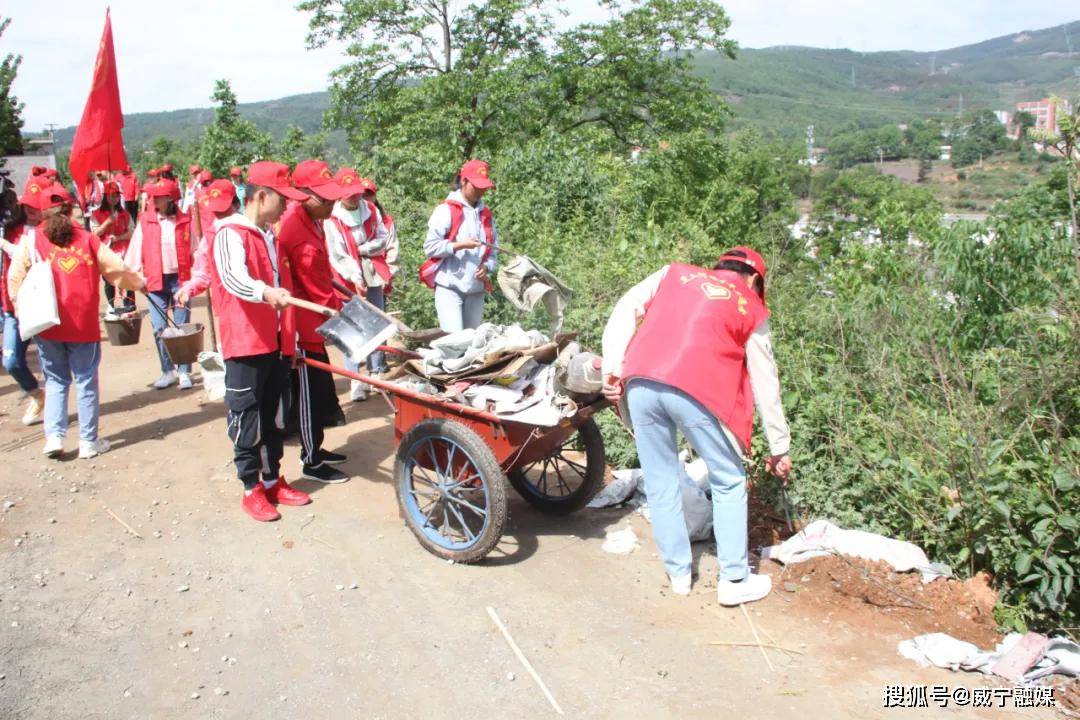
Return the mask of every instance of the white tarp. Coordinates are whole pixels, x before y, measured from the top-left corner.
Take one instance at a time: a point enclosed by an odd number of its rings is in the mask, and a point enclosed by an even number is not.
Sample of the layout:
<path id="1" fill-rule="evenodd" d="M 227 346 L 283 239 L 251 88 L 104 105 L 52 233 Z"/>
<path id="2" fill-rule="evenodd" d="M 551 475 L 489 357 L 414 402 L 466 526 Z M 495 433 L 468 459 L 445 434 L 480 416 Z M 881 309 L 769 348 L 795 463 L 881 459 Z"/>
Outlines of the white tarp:
<path id="1" fill-rule="evenodd" d="M 843 529 L 826 520 L 818 520 L 811 523 L 803 530 L 782 543 L 765 549 L 763 557 L 785 564 L 793 564 L 814 558 L 836 554 L 858 557 L 866 560 L 886 562 L 898 572 L 917 570 L 921 573 L 923 582 L 927 583 L 945 575 L 938 566 L 933 566 L 922 549 L 911 543 L 864 531 Z"/>
<path id="2" fill-rule="evenodd" d="M 1000 659 L 1011 651 L 1025 636 L 1019 633 L 1011 633 L 1002 640 L 993 651 L 983 651 L 973 644 L 962 641 L 943 633 L 931 633 L 898 643 L 897 650 L 900 655 L 925 667 L 935 666 L 952 670 L 961 670 L 989 674 Z M 1023 677 L 1024 682 L 1031 682 L 1053 674 L 1080 677 L 1080 645 L 1064 637 L 1058 637 L 1050 640 L 1041 657 Z"/>

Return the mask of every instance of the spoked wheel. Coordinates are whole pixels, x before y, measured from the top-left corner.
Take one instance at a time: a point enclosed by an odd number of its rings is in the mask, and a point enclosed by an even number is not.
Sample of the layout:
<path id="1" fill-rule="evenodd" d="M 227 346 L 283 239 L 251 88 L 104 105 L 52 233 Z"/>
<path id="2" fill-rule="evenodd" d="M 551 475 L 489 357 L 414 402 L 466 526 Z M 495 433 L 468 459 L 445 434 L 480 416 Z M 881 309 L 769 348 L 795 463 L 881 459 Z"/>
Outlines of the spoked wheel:
<path id="1" fill-rule="evenodd" d="M 605 453 L 602 435 L 591 418 L 581 426 L 577 434 L 572 436 L 549 457 L 509 473 L 509 479 L 512 485 L 527 502 L 545 512 L 560 515 L 568 514 L 584 507 L 602 487 L 605 467 Z"/>
<path id="2" fill-rule="evenodd" d="M 465 563 L 478 561 L 489 553 L 499 542 L 507 520 L 505 476 L 489 448 L 477 434 L 463 425 L 453 421 L 432 419 L 417 424 L 400 440 L 395 463 L 395 481 L 399 505 L 407 525 L 426 550 L 439 557 Z"/>

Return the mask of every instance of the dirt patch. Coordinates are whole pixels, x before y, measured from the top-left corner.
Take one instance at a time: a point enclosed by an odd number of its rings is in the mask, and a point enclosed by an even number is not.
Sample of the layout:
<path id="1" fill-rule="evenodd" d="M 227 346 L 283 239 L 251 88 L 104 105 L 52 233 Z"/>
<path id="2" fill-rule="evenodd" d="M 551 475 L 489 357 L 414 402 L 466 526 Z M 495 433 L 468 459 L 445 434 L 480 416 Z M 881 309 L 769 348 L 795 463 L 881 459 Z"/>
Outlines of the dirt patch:
<path id="1" fill-rule="evenodd" d="M 878 633 L 885 629 L 912 636 L 940 631 L 984 649 L 991 649 L 1003 638 L 996 628 L 991 606 L 987 609 L 985 595 L 977 596 L 966 582 L 943 579 L 924 585 L 917 573 L 896 573 L 887 564 L 837 556 L 821 558 L 785 567 L 778 578 L 779 590 L 795 595 L 795 603 L 810 611 L 821 611 L 854 627 Z"/>

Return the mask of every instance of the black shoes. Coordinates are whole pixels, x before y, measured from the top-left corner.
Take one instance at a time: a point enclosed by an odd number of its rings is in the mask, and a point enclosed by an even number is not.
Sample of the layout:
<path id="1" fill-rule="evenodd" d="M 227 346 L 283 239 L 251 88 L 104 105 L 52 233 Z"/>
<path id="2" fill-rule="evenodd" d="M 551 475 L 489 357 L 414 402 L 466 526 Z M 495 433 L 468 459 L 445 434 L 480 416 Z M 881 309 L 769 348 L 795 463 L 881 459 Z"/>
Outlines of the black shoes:
<path id="1" fill-rule="evenodd" d="M 302 477 L 306 479 L 311 480 L 325 484 L 338 484 L 347 482 L 350 478 L 344 473 L 323 462 L 316 466 L 304 465 L 302 472 Z"/>
<path id="2" fill-rule="evenodd" d="M 323 464 L 338 465 L 347 461 L 347 457 L 344 455 L 325 450 L 320 450 L 320 457 Z"/>

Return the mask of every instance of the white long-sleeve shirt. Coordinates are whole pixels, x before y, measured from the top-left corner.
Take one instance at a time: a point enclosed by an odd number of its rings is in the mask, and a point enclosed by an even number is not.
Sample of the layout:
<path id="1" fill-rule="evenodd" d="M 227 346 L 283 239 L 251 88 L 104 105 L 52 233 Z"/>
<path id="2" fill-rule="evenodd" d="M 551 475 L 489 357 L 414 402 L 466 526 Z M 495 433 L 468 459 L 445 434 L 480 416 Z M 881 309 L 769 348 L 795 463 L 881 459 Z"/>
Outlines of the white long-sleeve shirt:
<path id="1" fill-rule="evenodd" d="M 427 234 L 423 247 L 426 257 L 441 260 L 435 279 L 437 285 L 454 289 L 464 294 L 479 293 L 485 290 L 483 282 L 475 277 L 484 255 L 489 255 L 485 265 L 489 276 L 493 276 L 497 268 L 497 252 L 484 246 L 467 250 L 454 251 L 447 237 L 451 226 L 450 206 L 444 202 L 435 208 L 429 220 Z M 473 207 L 466 201 L 460 191 L 454 191 L 446 198 L 462 204 L 464 215 L 456 240 L 475 238 L 484 243 L 488 242 L 480 217 L 484 204 L 481 200 Z M 494 245 L 499 246 L 499 236 L 493 220 L 492 224 Z"/>
<path id="2" fill-rule="evenodd" d="M 783 412 L 777 370 L 772 351 L 769 323 L 766 319 L 752 333 L 745 347 L 747 368 L 756 405 L 772 456 L 786 454 L 790 447 L 790 431 Z M 669 267 L 665 266 L 629 290 L 617 303 L 603 333 L 602 342 L 603 361 L 602 370 L 605 375 L 622 378 L 625 353 L 638 327 L 638 322 L 645 314 L 647 305 L 657 293 Z M 733 447 L 745 451 L 731 430 L 721 420 L 721 425 Z"/>
<path id="3" fill-rule="evenodd" d="M 176 225 L 175 220 L 159 216 L 159 223 L 161 230 L 161 271 L 163 275 L 178 273 L 178 259 L 175 234 Z M 124 258 L 125 264 L 137 272 L 143 271 L 143 235 L 141 223 L 137 223 Z"/>
<path id="4" fill-rule="evenodd" d="M 272 233 L 259 228 L 243 214 L 236 213 L 217 221 L 218 230 L 215 235 L 213 248 L 214 262 L 220 274 L 223 287 L 228 292 L 243 300 L 250 302 L 264 302 L 263 293 L 268 285 L 263 281 L 252 277 L 248 271 L 246 253 L 243 238 L 240 233 L 229 226 L 238 225 L 257 230 L 261 235 L 266 245 L 274 272 L 274 286 L 280 286 L 276 248 Z"/>
<path id="5" fill-rule="evenodd" d="M 367 202 L 362 202 L 355 213 L 347 210 L 338 203 L 334 206 L 333 215 L 342 221 L 344 225 L 350 229 L 361 258 L 376 256 L 386 252 L 390 236 L 380 214 L 377 219 L 375 237 L 367 240 L 364 230 L 364 225 L 370 216 L 370 210 Z M 330 219 L 323 221 L 324 232 L 331 266 L 343 277 L 359 287 L 365 284 L 362 270 L 359 264 L 348 251 L 346 240 L 339 231 L 337 224 Z"/>

